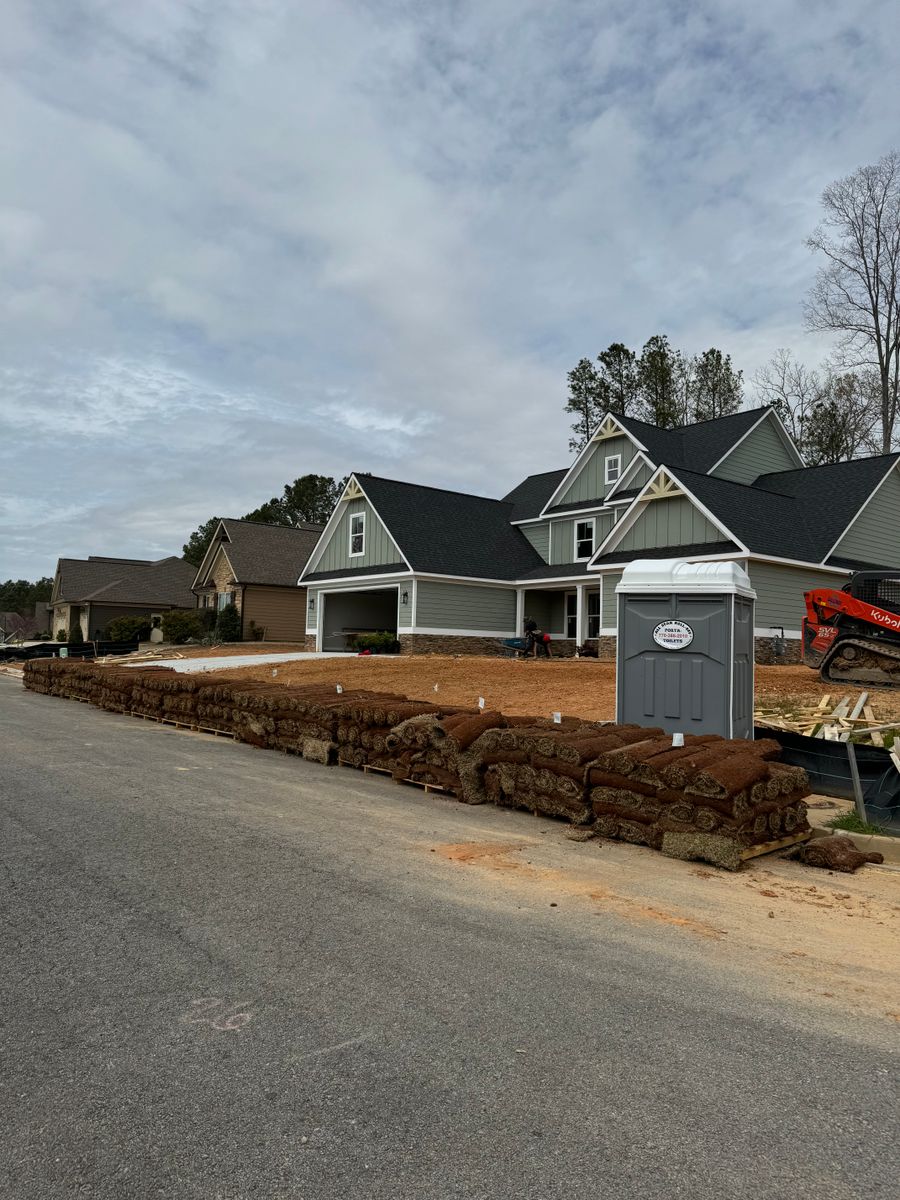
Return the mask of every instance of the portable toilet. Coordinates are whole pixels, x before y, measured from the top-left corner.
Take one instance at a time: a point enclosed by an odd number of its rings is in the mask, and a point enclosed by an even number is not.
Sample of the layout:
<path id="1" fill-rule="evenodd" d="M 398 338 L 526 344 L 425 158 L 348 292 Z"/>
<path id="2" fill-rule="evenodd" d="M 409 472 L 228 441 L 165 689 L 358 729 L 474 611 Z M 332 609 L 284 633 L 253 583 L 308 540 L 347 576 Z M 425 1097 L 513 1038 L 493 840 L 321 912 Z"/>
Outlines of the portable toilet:
<path id="1" fill-rule="evenodd" d="M 756 596 L 746 572 L 736 561 L 693 563 L 678 559 L 662 560 L 636 560 L 626 566 L 616 590 L 618 611 L 617 644 L 616 721 L 660 728 L 672 733 L 717 733 L 729 738 L 753 739 L 754 661 L 754 609 Z"/>

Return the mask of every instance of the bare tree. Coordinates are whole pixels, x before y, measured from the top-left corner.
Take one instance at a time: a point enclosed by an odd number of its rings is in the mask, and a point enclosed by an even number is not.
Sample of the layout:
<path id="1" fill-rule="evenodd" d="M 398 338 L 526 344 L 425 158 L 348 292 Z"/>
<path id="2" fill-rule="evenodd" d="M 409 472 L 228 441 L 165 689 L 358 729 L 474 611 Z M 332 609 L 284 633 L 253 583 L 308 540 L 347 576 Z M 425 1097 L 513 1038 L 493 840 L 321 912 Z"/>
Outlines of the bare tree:
<path id="1" fill-rule="evenodd" d="M 880 386 L 874 372 L 845 372 L 826 362 L 818 369 L 810 369 L 794 357 L 789 349 L 779 349 L 769 363 L 754 375 L 754 385 L 759 398 L 777 411 L 808 465 L 812 466 L 855 458 L 872 452 L 873 433 L 879 424 L 880 402 Z"/>
<path id="2" fill-rule="evenodd" d="M 893 152 L 827 187 L 821 199 L 826 215 L 806 244 L 826 258 L 806 303 L 806 316 L 809 329 L 839 333 L 846 362 L 854 355 L 857 366 L 872 366 L 877 370 L 880 392 L 880 452 L 891 451 L 900 403 L 900 153 Z"/>

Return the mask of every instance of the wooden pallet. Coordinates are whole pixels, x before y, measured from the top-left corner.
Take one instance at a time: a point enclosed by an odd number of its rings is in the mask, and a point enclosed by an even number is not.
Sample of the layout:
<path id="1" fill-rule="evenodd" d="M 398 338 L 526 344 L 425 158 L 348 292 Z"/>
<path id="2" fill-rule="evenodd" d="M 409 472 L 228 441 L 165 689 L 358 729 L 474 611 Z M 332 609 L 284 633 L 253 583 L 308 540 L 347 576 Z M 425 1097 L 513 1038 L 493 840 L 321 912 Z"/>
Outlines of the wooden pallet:
<path id="1" fill-rule="evenodd" d="M 753 858 L 808 841 L 812 838 L 814 832 L 810 830 L 801 833 L 789 835 L 785 837 L 746 848 L 741 854 L 741 859 L 745 861 Z"/>
<path id="2" fill-rule="evenodd" d="M 456 795 L 453 791 L 445 787 L 421 780 L 409 778 L 397 778 L 391 769 L 368 764 L 364 764 L 358 767 L 354 764 L 338 758 L 338 765 L 361 771 L 365 774 L 376 774 L 390 777 L 396 784 L 403 784 L 416 787 L 426 792 L 451 796 Z"/>

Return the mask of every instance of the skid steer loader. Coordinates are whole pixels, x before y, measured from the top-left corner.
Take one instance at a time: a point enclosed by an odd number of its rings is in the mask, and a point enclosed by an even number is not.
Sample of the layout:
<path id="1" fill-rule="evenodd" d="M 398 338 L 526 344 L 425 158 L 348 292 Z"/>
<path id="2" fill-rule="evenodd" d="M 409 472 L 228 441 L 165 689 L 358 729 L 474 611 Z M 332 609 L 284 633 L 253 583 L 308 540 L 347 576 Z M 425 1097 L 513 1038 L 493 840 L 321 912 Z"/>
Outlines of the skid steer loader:
<path id="1" fill-rule="evenodd" d="M 805 593 L 806 613 L 803 622 L 803 658 L 807 665 L 819 670 L 821 677 L 829 682 L 900 688 L 900 572 L 859 571 L 854 574 L 842 590 L 822 588 Z"/>

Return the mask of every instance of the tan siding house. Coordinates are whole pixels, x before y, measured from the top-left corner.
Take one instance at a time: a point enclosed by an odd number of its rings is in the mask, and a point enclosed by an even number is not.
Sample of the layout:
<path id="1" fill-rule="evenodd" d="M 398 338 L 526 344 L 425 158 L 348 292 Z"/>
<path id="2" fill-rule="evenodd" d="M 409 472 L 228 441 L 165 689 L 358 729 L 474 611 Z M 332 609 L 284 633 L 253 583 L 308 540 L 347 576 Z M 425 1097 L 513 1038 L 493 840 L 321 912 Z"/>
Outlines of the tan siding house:
<path id="1" fill-rule="evenodd" d="M 307 591 L 296 584 L 318 541 L 322 526 L 312 524 L 290 527 L 229 519 L 222 519 L 192 584 L 200 607 L 220 609 L 233 602 L 240 614 L 242 639 L 301 643 L 305 642 Z"/>

